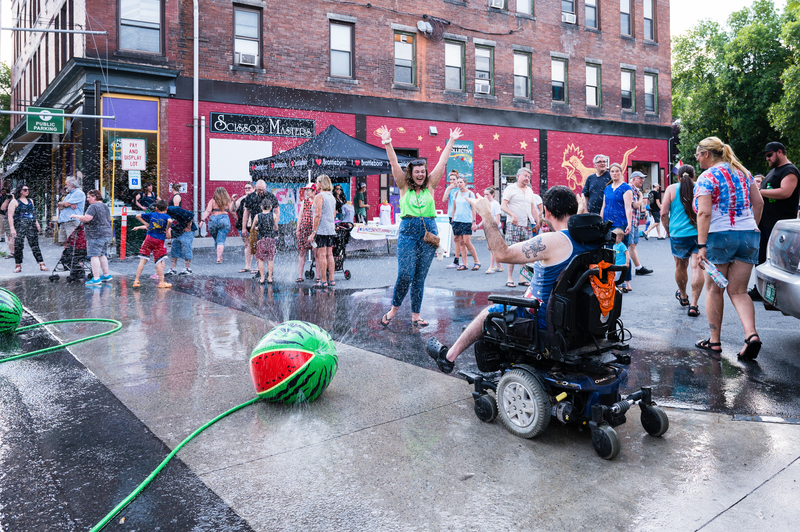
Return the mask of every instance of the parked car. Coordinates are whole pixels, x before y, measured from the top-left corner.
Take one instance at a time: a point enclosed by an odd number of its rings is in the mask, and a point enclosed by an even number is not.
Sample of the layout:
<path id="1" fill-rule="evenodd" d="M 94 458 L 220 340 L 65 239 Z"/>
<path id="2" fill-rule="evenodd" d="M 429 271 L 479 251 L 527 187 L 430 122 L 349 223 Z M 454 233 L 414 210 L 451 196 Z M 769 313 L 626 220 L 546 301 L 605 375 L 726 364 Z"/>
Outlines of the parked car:
<path id="1" fill-rule="evenodd" d="M 767 261 L 756 268 L 758 290 L 766 304 L 772 305 L 785 314 L 800 318 L 800 219 L 778 221 L 769 238 L 767 253 Z"/>

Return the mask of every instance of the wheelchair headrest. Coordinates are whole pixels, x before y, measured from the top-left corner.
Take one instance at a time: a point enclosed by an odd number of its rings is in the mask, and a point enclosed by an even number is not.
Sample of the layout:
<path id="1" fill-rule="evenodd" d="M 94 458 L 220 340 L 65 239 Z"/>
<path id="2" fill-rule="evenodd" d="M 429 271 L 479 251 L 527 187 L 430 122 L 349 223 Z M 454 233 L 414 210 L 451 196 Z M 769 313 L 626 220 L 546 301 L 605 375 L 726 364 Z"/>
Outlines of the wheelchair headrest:
<path id="1" fill-rule="evenodd" d="M 582 244 L 595 244 L 600 245 L 614 242 L 614 235 L 610 231 L 611 225 L 611 221 L 603 221 L 601 215 L 590 213 L 572 215 L 568 221 L 568 230 L 572 239 Z"/>

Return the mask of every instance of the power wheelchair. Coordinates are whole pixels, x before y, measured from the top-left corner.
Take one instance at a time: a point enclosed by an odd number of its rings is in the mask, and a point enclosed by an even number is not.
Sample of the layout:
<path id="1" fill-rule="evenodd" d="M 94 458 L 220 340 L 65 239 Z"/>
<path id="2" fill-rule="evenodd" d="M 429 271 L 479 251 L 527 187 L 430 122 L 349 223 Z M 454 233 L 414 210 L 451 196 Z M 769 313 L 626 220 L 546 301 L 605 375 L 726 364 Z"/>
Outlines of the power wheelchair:
<path id="1" fill-rule="evenodd" d="M 612 266 L 603 270 L 620 271 L 623 280 L 628 267 L 615 267 L 614 250 L 604 246 L 614 242 L 609 223 L 593 214 L 571 216 L 568 227 L 572 239 L 585 244 L 596 244 L 598 248 L 575 256 L 561 273 L 551 294 L 547 308 L 547 331 L 540 331 L 535 313 L 530 319 L 516 317 L 513 306 L 537 310 L 540 304 L 537 299 L 490 294 L 489 301 L 503 305 L 503 312 L 491 312 L 483 323 L 483 337 L 473 345 L 479 372 L 460 372 L 473 387 L 474 412 L 481 421 L 490 422 L 499 415 L 506 428 L 515 435 L 532 439 L 544 431 L 552 417 L 563 423 L 590 427 L 593 448 L 601 458 L 612 460 L 620 451 L 620 440 L 614 428 L 626 422 L 625 413 L 638 402 L 641 410 L 641 424 L 650 436 L 662 436 L 670 426 L 667 416 L 653 401 L 650 387 L 645 387 L 623 399 L 618 390 L 627 377 L 625 366 L 630 364 L 627 341 L 631 336 L 621 323 L 622 294 L 612 285 L 613 296 L 605 297 L 605 316 L 591 281 L 592 276 L 602 281 L 600 270 L 595 266 L 603 261 Z M 433 359 L 447 348 L 432 337 L 426 346 Z M 608 311 L 609 298 L 613 298 L 613 307 Z"/>

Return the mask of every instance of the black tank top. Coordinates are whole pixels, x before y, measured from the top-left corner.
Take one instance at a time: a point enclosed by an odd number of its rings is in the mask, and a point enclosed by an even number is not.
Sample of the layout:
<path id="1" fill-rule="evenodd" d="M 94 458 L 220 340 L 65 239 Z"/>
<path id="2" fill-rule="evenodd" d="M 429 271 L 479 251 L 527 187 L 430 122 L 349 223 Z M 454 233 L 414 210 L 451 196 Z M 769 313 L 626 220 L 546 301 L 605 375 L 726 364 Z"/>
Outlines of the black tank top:
<path id="1" fill-rule="evenodd" d="M 18 200 L 18 203 L 14 213 L 14 220 L 16 221 L 20 219 L 35 220 L 33 201 L 32 200 L 28 200 L 27 204 L 22 202 Z"/>
<path id="2" fill-rule="evenodd" d="M 796 167 L 790 163 L 771 170 L 764 179 L 761 184 L 761 189 L 780 189 L 783 178 L 793 173 L 798 179 L 798 183 L 790 196 L 784 199 L 764 198 L 764 207 L 760 226 L 768 227 L 773 226 L 778 221 L 784 219 L 792 219 L 796 218 L 800 199 L 800 173 Z"/>

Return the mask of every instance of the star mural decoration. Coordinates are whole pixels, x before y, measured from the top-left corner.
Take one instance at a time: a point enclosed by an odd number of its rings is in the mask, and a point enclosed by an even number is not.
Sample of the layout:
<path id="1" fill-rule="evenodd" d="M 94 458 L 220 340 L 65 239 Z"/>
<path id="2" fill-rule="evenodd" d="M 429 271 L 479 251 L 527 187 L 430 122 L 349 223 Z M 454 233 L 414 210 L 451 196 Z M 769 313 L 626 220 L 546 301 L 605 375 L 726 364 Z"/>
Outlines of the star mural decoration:
<path id="1" fill-rule="evenodd" d="M 437 152 L 441 152 L 442 150 L 443 149 L 439 146 L 437 146 L 436 149 Z"/>
<path id="2" fill-rule="evenodd" d="M 423 139 L 424 138 L 420 135 L 419 137 L 418 135 L 418 141 L 422 141 Z"/>
<path id="3" fill-rule="evenodd" d="M 494 133 L 496 134 L 493 135 L 493 139 L 495 140 L 499 140 L 499 134 Z"/>
<path id="4" fill-rule="evenodd" d="M 483 144 L 480 144 L 478 145 L 479 149 L 483 149 L 484 145 L 483 147 Z"/>
<path id="5" fill-rule="evenodd" d="M 527 144 L 524 140 L 520 142 L 520 147 L 521 149 L 525 149 L 527 148 Z"/>

